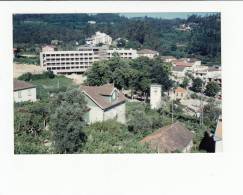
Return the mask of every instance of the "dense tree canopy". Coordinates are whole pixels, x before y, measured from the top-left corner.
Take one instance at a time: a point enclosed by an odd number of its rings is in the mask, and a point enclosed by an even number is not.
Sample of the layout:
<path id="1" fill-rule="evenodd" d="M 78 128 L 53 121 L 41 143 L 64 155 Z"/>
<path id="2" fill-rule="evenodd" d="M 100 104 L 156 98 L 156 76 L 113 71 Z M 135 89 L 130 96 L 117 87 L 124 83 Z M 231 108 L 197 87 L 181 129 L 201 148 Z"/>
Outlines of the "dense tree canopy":
<path id="1" fill-rule="evenodd" d="M 206 88 L 204 92 L 205 94 L 206 95 L 210 97 L 215 97 L 218 93 L 220 90 L 220 86 L 215 82 L 209 82 L 206 86 Z"/>
<path id="2" fill-rule="evenodd" d="M 51 103 L 51 107 L 52 113 L 50 117 L 50 128 L 53 132 L 53 143 L 54 149 L 56 153 L 71 153 L 80 152 L 81 148 L 85 141 L 85 133 L 81 130 L 85 127 L 84 115 L 87 110 L 86 103 L 82 94 L 80 90 L 76 89 L 73 89 L 66 92 L 59 93 L 56 98 L 55 96 Z"/>
<path id="3" fill-rule="evenodd" d="M 199 78 L 194 78 L 193 81 L 192 85 L 191 90 L 197 93 L 202 92 L 203 85 L 203 81 Z"/>
<path id="4" fill-rule="evenodd" d="M 172 85 L 172 80 L 170 79 L 171 69 L 169 64 L 165 63 L 159 58 L 154 59 L 150 59 L 146 57 L 141 57 L 133 60 L 127 61 L 129 60 L 124 60 L 116 56 L 115 56 L 109 60 L 105 61 L 96 62 L 88 72 L 86 73 L 87 77 L 87 81 L 86 81 L 88 85 L 100 85 L 108 83 L 113 82 L 118 89 L 131 89 L 135 91 L 141 92 L 148 95 L 151 83 L 156 83 L 161 84 L 164 90 L 168 90 Z"/>
<path id="5" fill-rule="evenodd" d="M 95 14 L 91 15 L 87 14 L 16 14 L 13 21 L 14 46 L 23 48 L 32 51 L 39 52 L 38 45 L 41 44 L 50 44 L 52 40 L 57 40 L 62 41 L 61 47 L 64 49 L 73 49 L 77 42 L 84 45 L 86 38 L 99 31 L 109 34 L 113 39 L 122 38 L 118 42 L 118 47 L 145 48 L 149 48 L 159 51 L 161 55 L 173 55 L 177 57 L 186 57 L 195 56 L 200 58 L 207 63 L 211 62 L 220 64 L 221 47 L 220 26 L 220 15 L 216 14 L 203 17 L 201 16 L 194 15 L 186 19 L 166 19 L 146 17 L 131 18 L 127 18 L 118 14 Z M 181 31 L 177 28 L 182 24 L 186 24 L 191 26 L 191 31 Z M 96 24 L 89 24 L 90 19 L 92 21 L 96 21 Z"/>

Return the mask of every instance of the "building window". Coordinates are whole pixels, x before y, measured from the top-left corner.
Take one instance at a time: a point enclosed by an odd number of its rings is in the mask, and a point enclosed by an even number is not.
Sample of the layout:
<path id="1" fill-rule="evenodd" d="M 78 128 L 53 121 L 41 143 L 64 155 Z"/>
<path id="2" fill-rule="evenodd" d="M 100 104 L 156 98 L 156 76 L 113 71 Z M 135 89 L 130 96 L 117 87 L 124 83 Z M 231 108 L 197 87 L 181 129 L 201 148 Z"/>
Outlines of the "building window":
<path id="1" fill-rule="evenodd" d="M 21 91 L 18 91 L 18 98 L 21 98 L 22 96 Z"/>

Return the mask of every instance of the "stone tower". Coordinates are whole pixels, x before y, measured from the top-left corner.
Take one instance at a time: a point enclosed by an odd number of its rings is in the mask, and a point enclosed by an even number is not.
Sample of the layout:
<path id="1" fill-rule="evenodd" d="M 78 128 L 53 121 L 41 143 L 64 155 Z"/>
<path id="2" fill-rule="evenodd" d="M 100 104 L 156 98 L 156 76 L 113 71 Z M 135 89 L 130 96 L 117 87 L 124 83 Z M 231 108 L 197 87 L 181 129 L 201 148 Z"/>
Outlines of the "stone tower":
<path id="1" fill-rule="evenodd" d="M 161 102 L 162 104 L 161 99 L 162 89 L 161 85 L 156 84 L 152 84 L 150 87 L 150 105 L 151 109 L 159 109 L 161 106 Z"/>

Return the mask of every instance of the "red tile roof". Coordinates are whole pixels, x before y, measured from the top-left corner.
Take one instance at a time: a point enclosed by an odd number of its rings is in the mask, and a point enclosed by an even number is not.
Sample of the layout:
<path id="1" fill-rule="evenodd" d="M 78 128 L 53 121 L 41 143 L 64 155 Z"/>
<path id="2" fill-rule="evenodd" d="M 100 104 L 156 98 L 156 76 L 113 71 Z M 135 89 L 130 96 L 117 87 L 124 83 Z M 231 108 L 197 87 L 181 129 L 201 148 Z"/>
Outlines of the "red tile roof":
<path id="1" fill-rule="evenodd" d="M 180 67 L 181 66 L 186 67 L 190 67 L 194 64 L 187 62 L 187 61 L 183 59 L 178 59 L 180 60 L 173 60 L 172 63 L 176 66 Z"/>
<path id="2" fill-rule="evenodd" d="M 14 84 L 14 91 L 23 90 L 24 89 L 35 88 L 35 86 L 30 83 L 23 81 L 14 79 L 13 86 Z"/>
<path id="3" fill-rule="evenodd" d="M 178 122 L 175 123 L 164 127 L 155 132 L 150 135 L 146 136 L 142 141 L 141 139 L 141 143 L 148 143 L 151 148 L 160 152 L 169 152 L 182 151 L 189 145 L 193 138 L 193 133 L 188 130 L 182 123 Z"/>
<path id="4" fill-rule="evenodd" d="M 115 88 L 113 84 L 105 84 L 107 85 L 97 86 L 80 86 L 80 89 L 91 99 L 101 108 L 104 110 L 122 103 L 125 102 L 126 99 L 124 95 Z M 116 89 L 118 92 L 118 96 L 116 100 L 114 101 L 109 101 L 106 96 L 110 96 L 112 95 L 112 91 Z"/>
<path id="5" fill-rule="evenodd" d="M 187 91 L 187 90 L 181 87 L 177 87 L 175 90 L 176 93 L 179 93 L 177 92 L 182 93 L 186 93 Z"/>

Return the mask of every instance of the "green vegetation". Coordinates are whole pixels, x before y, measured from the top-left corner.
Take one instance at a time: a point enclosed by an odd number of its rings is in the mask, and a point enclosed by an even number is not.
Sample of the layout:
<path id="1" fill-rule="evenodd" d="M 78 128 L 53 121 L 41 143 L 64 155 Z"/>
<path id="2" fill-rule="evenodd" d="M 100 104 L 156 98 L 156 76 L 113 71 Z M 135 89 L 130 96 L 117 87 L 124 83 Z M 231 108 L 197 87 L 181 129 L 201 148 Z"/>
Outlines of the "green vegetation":
<path id="1" fill-rule="evenodd" d="M 86 138 L 85 133 L 81 130 L 85 127 L 84 115 L 87 110 L 86 103 L 84 97 L 82 93 L 79 89 L 73 89 L 68 91 L 57 94 L 57 96 L 53 97 L 50 104 L 51 104 L 50 127 L 51 132 L 52 130 L 53 136 L 53 145 L 55 153 L 75 153 L 80 152 L 83 144 Z"/>
<path id="2" fill-rule="evenodd" d="M 44 143 L 49 141 L 50 134 L 47 130 L 47 125 L 49 118 L 49 106 L 48 102 L 44 101 L 41 101 L 33 103 L 31 102 L 21 103 L 16 103 L 14 107 L 14 128 L 15 150 L 15 154 L 26 154 L 31 153 L 35 154 L 42 153 L 48 153 L 51 149 L 45 146 Z"/>
<path id="3" fill-rule="evenodd" d="M 204 124 L 212 131 L 214 131 L 216 128 L 217 121 L 219 117 L 221 114 L 221 107 L 219 103 L 213 99 L 211 99 L 208 104 L 204 106 Z"/>
<path id="4" fill-rule="evenodd" d="M 191 90 L 197 93 L 202 92 L 203 86 L 203 81 L 199 78 L 195 78 L 194 80 L 193 78 L 193 83 L 191 89 Z"/>
<path id="5" fill-rule="evenodd" d="M 36 86 L 37 88 L 37 98 L 42 100 L 46 100 L 48 99 L 50 95 L 57 94 L 55 93 L 66 91 L 67 89 L 74 88 L 76 87 L 71 79 L 64 77 L 66 76 L 58 75 L 58 76 L 53 74 L 53 72 L 49 71 L 50 72 L 45 72 L 42 74 L 36 74 L 26 73 L 17 78 L 20 80 L 22 80 L 30 82 Z"/>
<path id="6" fill-rule="evenodd" d="M 88 85 L 100 85 L 108 83 L 114 83 L 118 89 L 130 89 L 134 92 L 138 92 L 142 94 L 147 97 L 148 96 L 151 83 L 156 83 L 161 84 L 164 90 L 169 90 L 173 83 L 169 76 L 170 76 L 171 72 L 171 68 L 169 64 L 163 62 L 160 58 L 150 59 L 146 57 L 141 57 L 136 59 L 130 60 L 124 60 L 116 56 L 115 55 L 112 59 L 104 61 L 97 62 L 93 64 L 92 68 L 86 73 L 87 77 L 87 81 L 86 81 Z"/>
<path id="7" fill-rule="evenodd" d="M 205 94 L 206 95 L 210 97 L 215 97 L 217 95 L 221 88 L 220 87 L 216 82 L 209 82 L 206 86 L 206 88 L 204 92 Z"/>
<path id="8" fill-rule="evenodd" d="M 95 123 L 87 127 L 85 130 L 87 136 L 87 140 L 85 144 L 83 149 L 83 153 L 144 153 L 153 152 L 145 145 L 140 144 L 139 141 L 141 140 L 141 136 L 137 135 L 135 135 L 132 133 L 128 131 L 127 127 L 113 120 L 107 120 L 109 121 Z"/>
<path id="9" fill-rule="evenodd" d="M 189 84 L 190 80 L 188 77 L 184 77 L 184 78 L 181 84 L 179 85 L 183 88 L 187 88 Z"/>
<path id="10" fill-rule="evenodd" d="M 14 47 L 21 48 L 25 52 L 33 52 L 38 55 L 40 45 L 46 44 L 50 44 L 52 40 L 57 40 L 62 42 L 57 46 L 61 49 L 71 49 L 75 48 L 77 42 L 80 44 L 84 44 L 86 38 L 99 31 L 109 34 L 113 39 L 122 38 L 118 43 L 118 47 L 136 48 L 134 49 L 148 48 L 156 50 L 162 55 L 172 55 L 178 57 L 197 57 L 207 64 L 221 64 L 221 43 L 220 14 L 209 15 L 204 17 L 193 15 L 187 19 L 165 19 L 145 17 L 129 18 L 115 14 L 97 14 L 93 15 L 85 14 L 15 14 L 13 20 Z M 190 25 L 192 31 L 181 31 L 177 28 L 182 24 Z M 91 20 L 96 21 L 95 26 L 87 23 Z M 124 41 L 126 38 L 127 42 Z"/>
<path id="11" fill-rule="evenodd" d="M 30 64 L 39 65 L 40 63 L 40 61 L 39 56 L 34 57 L 30 57 L 18 56 L 20 57 L 15 57 L 14 60 L 15 63 L 22 64 Z"/>

